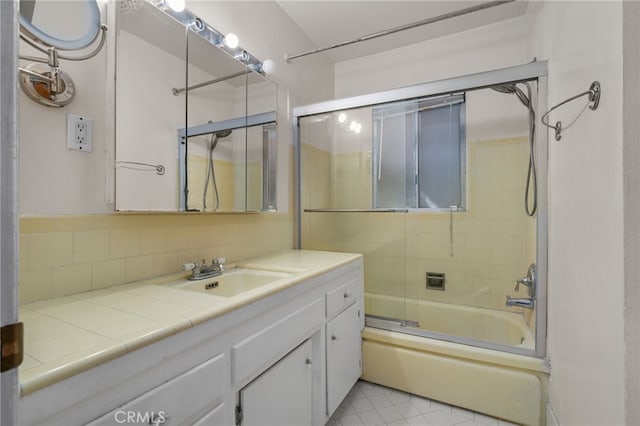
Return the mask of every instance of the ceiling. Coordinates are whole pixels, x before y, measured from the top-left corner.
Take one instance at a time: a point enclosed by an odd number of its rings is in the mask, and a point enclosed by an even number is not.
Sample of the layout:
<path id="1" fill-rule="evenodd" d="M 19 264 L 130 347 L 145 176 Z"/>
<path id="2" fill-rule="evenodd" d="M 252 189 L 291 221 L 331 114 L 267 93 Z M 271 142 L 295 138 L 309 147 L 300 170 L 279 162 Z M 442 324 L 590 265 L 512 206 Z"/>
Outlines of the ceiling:
<path id="1" fill-rule="evenodd" d="M 362 36 L 423 20 L 484 3 L 484 1 L 466 1 L 450 0 L 446 1 L 426 0 L 401 1 L 389 0 L 368 1 L 364 0 L 279 0 L 278 4 L 301 29 L 305 32 L 318 48 L 358 38 Z M 486 25 L 525 14 L 527 7 L 527 0 L 517 0 L 513 2 L 386 36 L 339 48 L 323 53 L 330 61 L 335 62 L 368 55 Z M 292 55 L 301 52 L 287 52 Z"/>

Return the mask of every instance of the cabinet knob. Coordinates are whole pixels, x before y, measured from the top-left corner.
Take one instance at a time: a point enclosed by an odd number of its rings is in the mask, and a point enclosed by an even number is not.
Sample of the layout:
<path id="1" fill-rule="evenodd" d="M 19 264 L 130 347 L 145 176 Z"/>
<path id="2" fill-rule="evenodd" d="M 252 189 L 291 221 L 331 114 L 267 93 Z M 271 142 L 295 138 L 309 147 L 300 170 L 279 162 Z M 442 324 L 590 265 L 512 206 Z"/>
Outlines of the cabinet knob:
<path id="1" fill-rule="evenodd" d="M 338 336 L 334 335 L 332 335 L 331 338 L 332 341 L 338 341 Z"/>
<path id="2" fill-rule="evenodd" d="M 309 358 L 306 358 L 305 362 L 307 365 L 311 365 L 313 364 L 313 360 Z"/>
<path id="3" fill-rule="evenodd" d="M 349 298 L 350 296 L 350 294 L 346 292 L 344 294 L 344 298 Z"/>

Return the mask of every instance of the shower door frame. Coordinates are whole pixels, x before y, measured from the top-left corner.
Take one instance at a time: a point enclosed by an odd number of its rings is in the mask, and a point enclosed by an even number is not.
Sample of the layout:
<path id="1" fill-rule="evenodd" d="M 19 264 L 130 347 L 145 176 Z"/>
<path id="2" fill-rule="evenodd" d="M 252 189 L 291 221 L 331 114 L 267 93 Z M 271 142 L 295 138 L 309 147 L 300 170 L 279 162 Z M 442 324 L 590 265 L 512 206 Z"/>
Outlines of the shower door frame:
<path id="1" fill-rule="evenodd" d="M 295 217 L 294 236 L 295 248 L 301 249 L 302 214 L 301 197 L 301 154 L 299 120 L 304 117 L 308 116 L 425 97 L 485 88 L 496 85 L 531 80 L 537 80 L 538 97 L 535 111 L 547 110 L 547 77 L 548 69 L 546 60 L 531 63 L 461 76 L 395 89 L 301 106 L 292 108 L 294 163 L 294 213 Z M 547 320 L 548 219 L 547 204 L 548 142 L 548 131 L 538 131 L 535 136 L 536 148 L 535 154 L 538 166 L 537 187 L 538 207 L 536 215 L 536 262 L 538 273 L 535 306 L 536 304 L 535 350 L 527 349 L 424 331 L 419 334 L 427 337 L 507 352 L 544 358 L 546 354 Z M 399 326 L 397 331 L 407 332 L 407 327 Z"/>

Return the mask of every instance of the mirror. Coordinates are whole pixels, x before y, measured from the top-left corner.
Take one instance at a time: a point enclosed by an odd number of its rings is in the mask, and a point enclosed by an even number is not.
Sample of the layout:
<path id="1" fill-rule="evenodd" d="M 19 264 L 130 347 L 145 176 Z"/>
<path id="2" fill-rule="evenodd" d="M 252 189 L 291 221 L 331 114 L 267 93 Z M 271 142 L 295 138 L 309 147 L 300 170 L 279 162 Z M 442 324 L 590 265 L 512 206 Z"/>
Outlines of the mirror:
<path id="1" fill-rule="evenodd" d="M 56 1 L 34 0 L 20 0 L 20 19 L 21 31 L 30 39 L 41 42 L 45 45 L 63 50 L 72 50 L 83 49 L 95 41 L 100 31 L 100 15 L 98 6 L 95 0 L 71 1 L 60 2 Z"/>
<path id="2" fill-rule="evenodd" d="M 191 29 L 187 31 L 182 23 L 152 5 L 146 3 L 132 14 L 119 10 L 117 16 L 116 101 L 116 210 L 144 211 L 237 212 L 275 210 L 276 127 L 277 89 L 275 84 L 211 43 L 211 38 Z"/>
<path id="3" fill-rule="evenodd" d="M 20 24 L 20 39 L 24 41 L 26 50 L 21 50 L 20 59 L 32 62 L 19 66 L 19 84 L 27 96 L 34 101 L 47 107 L 60 108 L 72 102 L 75 95 L 75 88 L 72 78 L 60 68 L 59 59 L 78 61 L 92 58 L 100 51 L 105 41 L 106 26 L 101 25 L 100 12 L 96 0 L 69 1 L 21 0 L 19 20 Z M 67 51 L 84 50 L 96 41 L 99 34 L 103 35 L 92 51 L 68 56 Z M 43 53 L 47 57 L 38 57 Z"/>

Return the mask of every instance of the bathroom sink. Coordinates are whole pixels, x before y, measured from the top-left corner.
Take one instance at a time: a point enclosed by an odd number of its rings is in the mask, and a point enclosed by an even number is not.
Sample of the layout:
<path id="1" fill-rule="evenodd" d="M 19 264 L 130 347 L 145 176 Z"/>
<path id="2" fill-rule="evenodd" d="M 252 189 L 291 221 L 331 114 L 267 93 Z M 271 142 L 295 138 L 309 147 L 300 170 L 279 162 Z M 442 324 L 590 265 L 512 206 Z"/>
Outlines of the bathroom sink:
<path id="1" fill-rule="evenodd" d="M 294 274 L 283 272 L 277 272 L 247 269 L 234 269 L 224 273 L 220 276 L 197 281 L 184 280 L 177 283 L 171 283 L 166 285 L 174 288 L 224 297 L 232 297 L 261 287 L 281 279 L 292 276 Z"/>

